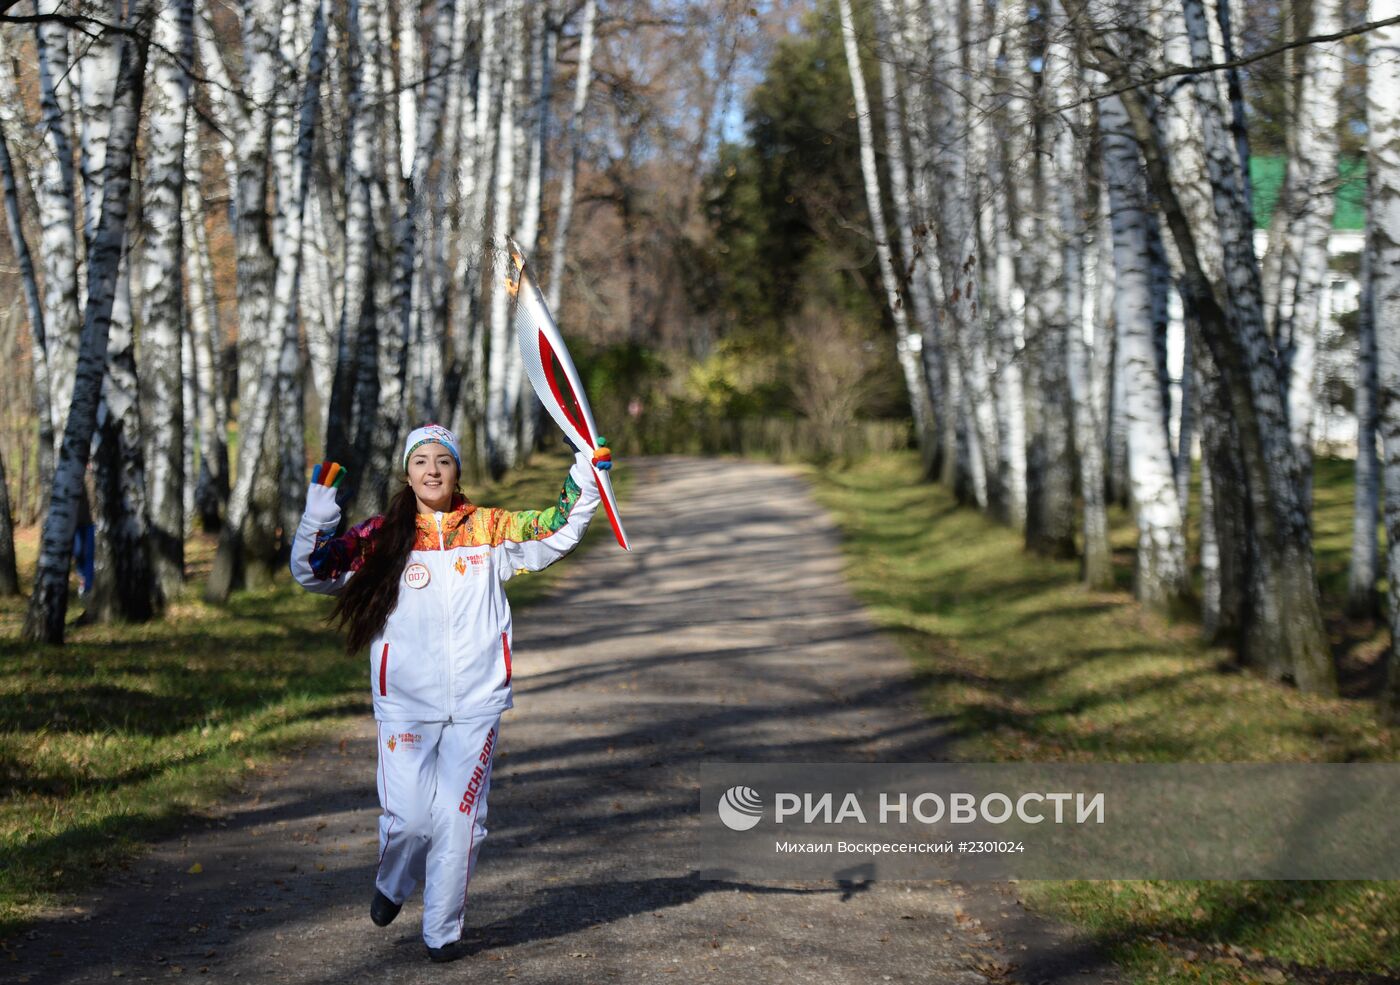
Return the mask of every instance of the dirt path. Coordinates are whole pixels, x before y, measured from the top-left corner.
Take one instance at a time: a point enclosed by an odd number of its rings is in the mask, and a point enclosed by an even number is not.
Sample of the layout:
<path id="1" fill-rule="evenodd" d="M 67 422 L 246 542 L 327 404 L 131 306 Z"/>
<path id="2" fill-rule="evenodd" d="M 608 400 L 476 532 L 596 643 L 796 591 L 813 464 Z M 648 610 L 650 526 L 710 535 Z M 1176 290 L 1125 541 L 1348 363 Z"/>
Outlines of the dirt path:
<path id="1" fill-rule="evenodd" d="M 505 717 L 480 870 L 472 883 L 467 922 L 477 953 L 450 966 L 430 965 L 418 937 L 419 901 L 410 900 L 396 924 L 380 931 L 366 917 L 375 856 L 374 731 L 369 720 L 339 744 L 318 748 L 258 776 L 240 797 L 179 839 L 164 842 L 75 908 L 31 929 L 0 971 L 0 980 L 52 983 L 169 980 L 335 983 L 492 980 L 531 983 L 978 983 L 1006 976 L 1028 983 L 1108 981 L 1087 943 L 1025 914 L 1011 885 L 766 886 L 698 881 L 691 835 L 698 823 L 697 765 L 707 761 L 913 761 L 942 757 L 939 725 L 918 704 L 905 658 L 875 632 L 841 580 L 836 530 L 795 477 L 776 466 L 677 459 L 639 461 L 626 518 L 635 549 L 629 556 L 603 543 L 575 564 L 561 596 L 520 613 L 516 628 L 516 708 Z"/>

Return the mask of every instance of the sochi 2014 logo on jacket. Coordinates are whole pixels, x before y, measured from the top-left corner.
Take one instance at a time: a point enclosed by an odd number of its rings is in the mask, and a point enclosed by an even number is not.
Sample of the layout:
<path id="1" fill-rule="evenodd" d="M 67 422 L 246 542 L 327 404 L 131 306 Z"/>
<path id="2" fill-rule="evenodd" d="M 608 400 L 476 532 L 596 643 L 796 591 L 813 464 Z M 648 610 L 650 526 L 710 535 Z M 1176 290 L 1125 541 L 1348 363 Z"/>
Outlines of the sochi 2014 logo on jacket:
<path id="1" fill-rule="evenodd" d="M 483 574 L 489 563 L 488 557 L 484 554 L 459 555 L 452 566 L 459 576 L 465 575 L 469 567 L 474 574 Z"/>

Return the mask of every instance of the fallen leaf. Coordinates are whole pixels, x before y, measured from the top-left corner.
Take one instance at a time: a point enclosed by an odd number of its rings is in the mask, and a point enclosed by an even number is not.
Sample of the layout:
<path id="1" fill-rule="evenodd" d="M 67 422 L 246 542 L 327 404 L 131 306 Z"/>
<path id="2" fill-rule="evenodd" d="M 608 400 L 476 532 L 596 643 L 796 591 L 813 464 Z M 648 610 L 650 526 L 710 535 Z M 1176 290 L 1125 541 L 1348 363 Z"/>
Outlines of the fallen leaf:
<path id="1" fill-rule="evenodd" d="M 203 872 L 203 868 L 201 863 L 195 862 L 187 871 L 188 874 L 199 874 Z"/>

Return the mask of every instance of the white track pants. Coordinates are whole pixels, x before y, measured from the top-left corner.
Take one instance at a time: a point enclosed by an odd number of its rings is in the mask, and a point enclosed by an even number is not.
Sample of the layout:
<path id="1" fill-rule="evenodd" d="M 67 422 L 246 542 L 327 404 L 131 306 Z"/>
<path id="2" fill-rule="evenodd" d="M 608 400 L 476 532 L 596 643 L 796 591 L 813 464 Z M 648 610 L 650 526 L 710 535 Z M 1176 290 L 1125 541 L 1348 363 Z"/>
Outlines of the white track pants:
<path id="1" fill-rule="evenodd" d="M 402 903 L 421 881 L 424 887 L 423 939 L 429 947 L 439 947 L 459 939 L 463 933 L 467 889 L 486 830 L 487 800 L 500 720 L 498 716 L 446 723 L 378 722 L 378 788 L 382 812 L 379 822 L 380 859 L 376 875 L 376 887 L 394 902 Z"/>

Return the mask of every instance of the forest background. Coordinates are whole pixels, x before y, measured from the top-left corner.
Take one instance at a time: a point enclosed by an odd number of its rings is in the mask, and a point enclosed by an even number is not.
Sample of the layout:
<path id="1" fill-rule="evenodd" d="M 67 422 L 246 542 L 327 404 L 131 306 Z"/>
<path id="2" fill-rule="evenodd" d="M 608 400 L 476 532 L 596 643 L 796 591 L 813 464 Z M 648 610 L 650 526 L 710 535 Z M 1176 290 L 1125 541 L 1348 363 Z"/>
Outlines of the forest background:
<path id="1" fill-rule="evenodd" d="M 309 603 L 286 592 L 284 567 L 311 460 L 349 463 L 342 499 L 352 518 L 379 510 L 405 428 L 436 419 L 460 434 L 469 488 L 547 495 L 531 456 L 556 465 L 559 442 L 522 377 L 499 246 L 510 233 L 529 253 L 619 461 L 648 453 L 742 454 L 815 464 L 819 492 L 844 526 L 853 584 L 920 662 L 954 681 L 928 699 L 964 725 L 975 758 L 1394 759 L 1399 702 L 1400 524 L 1400 0 L 955 2 L 524 0 L 242 0 L 0 0 L 0 161 L 8 235 L 0 243 L 0 456 L 0 839 L 18 859 L 0 917 L 12 921 L 132 848 L 134 827 L 208 801 L 254 757 L 354 710 L 359 678 Z M 1105 930 L 1149 976 L 1198 981 L 1197 943 L 1161 963 L 1172 936 L 1261 947 L 1254 977 L 1393 972 L 1400 898 L 1387 884 L 1161 885 L 1057 886 L 1040 901 Z M 74 538 L 91 530 L 92 584 L 73 577 Z"/>
<path id="2" fill-rule="evenodd" d="M 8 292 L 0 556 L 7 588 L 17 592 L 13 525 L 42 527 L 24 631 L 30 640 L 63 640 L 74 534 L 95 533 L 96 573 L 84 590 L 85 621 L 145 621 L 188 588 L 183 544 L 197 526 L 221 539 L 202 593 L 211 602 L 267 581 L 285 557 L 307 461 L 322 454 L 355 463 L 341 496 L 355 516 L 382 505 L 399 432 L 412 420 L 443 420 L 463 434 L 468 479 L 500 478 L 548 439 L 513 342 L 500 245 L 513 233 L 535 261 L 620 452 L 746 452 L 832 462 L 913 445 L 929 477 L 1022 535 L 1030 552 L 1079 559 L 1088 586 L 1112 584 L 1107 509 L 1127 508 L 1137 529 L 1133 590 L 1148 608 L 1198 613 L 1206 640 L 1231 645 L 1240 664 L 1310 693 L 1336 694 L 1338 678 L 1317 584 L 1310 501 L 1318 416 L 1349 414 L 1357 480 L 1347 610 L 1360 619 L 1379 612 L 1381 466 L 1400 459 L 1390 415 L 1398 415 L 1389 239 L 1391 10 L 1384 1 L 1330 0 L 1277 4 L 967 3 L 772 4 L 435 2 L 101 4 L 51 1 L 0 9 Z M 1350 253 L 1336 247 L 1337 201 L 1359 198 L 1366 231 Z M 1352 310 L 1331 304 L 1339 273 L 1359 286 Z M 1393 659 L 1382 704 L 1393 715 L 1400 679 Z M 1400 481 L 1386 485 L 1388 514 L 1400 522 Z"/>

